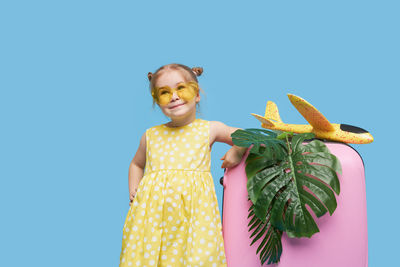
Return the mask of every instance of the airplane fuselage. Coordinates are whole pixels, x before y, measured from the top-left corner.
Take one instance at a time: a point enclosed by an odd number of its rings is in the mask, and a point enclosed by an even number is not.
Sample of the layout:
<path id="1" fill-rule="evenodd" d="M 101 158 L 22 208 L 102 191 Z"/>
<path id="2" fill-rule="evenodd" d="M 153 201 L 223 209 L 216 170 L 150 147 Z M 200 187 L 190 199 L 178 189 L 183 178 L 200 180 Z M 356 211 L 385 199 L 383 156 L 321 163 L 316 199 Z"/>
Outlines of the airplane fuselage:
<path id="1" fill-rule="evenodd" d="M 310 125 L 293 124 L 289 124 L 280 122 L 274 122 L 274 126 L 268 126 L 262 122 L 262 127 L 268 129 L 290 132 L 299 133 L 307 133 L 311 132 L 315 134 L 317 138 L 326 139 L 341 142 L 357 144 L 363 144 L 372 143 L 373 139 L 372 135 L 368 132 L 360 128 L 353 126 L 345 124 L 336 124 L 332 123 L 334 130 L 332 131 L 322 131 L 314 128 Z"/>

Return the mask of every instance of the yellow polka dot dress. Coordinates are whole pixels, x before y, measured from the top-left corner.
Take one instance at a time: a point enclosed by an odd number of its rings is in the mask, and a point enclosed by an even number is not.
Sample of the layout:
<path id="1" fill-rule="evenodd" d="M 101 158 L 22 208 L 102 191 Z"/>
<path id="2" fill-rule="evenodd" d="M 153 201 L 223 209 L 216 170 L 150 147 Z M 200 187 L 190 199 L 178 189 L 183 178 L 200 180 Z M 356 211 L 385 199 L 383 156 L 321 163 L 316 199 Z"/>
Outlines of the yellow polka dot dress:
<path id="1" fill-rule="evenodd" d="M 219 209 L 212 176 L 210 172 L 209 121 L 196 118 L 192 123 L 179 127 L 169 127 L 165 125 L 159 125 L 146 130 L 146 163 L 144 175 L 139 185 L 136 196 L 131 204 L 123 227 L 122 250 L 120 256 L 120 267 L 131 266 L 168 266 L 172 267 L 181 266 L 226 266 L 226 263 Z"/>

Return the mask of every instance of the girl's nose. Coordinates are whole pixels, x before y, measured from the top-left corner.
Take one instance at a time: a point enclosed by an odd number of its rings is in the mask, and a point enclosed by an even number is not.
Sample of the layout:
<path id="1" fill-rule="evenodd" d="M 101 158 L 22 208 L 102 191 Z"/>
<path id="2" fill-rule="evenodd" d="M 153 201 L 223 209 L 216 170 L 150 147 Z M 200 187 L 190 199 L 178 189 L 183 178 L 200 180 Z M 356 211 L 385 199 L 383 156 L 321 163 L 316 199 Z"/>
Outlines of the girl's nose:
<path id="1" fill-rule="evenodd" d="M 174 100 L 174 101 L 179 99 L 179 96 L 178 96 L 176 91 L 173 91 L 172 99 L 170 100 Z"/>

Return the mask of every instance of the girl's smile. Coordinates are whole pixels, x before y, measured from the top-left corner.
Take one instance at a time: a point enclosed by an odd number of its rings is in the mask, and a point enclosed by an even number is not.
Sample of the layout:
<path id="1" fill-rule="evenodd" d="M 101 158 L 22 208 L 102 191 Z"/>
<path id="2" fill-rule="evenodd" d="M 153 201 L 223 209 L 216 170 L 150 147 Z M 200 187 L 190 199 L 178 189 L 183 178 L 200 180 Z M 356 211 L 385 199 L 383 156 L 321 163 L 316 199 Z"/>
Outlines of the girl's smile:
<path id="1" fill-rule="evenodd" d="M 185 104 L 186 103 L 183 103 L 175 105 L 171 107 L 169 108 L 171 109 L 175 109 Z"/>

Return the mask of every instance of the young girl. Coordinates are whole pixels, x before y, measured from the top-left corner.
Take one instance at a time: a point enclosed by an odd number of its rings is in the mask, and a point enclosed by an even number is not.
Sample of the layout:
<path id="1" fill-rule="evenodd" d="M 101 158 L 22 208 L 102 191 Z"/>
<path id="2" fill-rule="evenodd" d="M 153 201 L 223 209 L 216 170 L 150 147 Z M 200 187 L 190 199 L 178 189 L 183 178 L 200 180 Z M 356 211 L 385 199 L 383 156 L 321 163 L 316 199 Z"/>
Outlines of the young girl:
<path id="1" fill-rule="evenodd" d="M 157 103 L 164 114 L 170 118 L 170 122 L 149 128 L 142 136 L 139 147 L 129 167 L 129 184 L 130 206 L 123 229 L 122 250 L 120 256 L 120 266 L 226 266 L 225 255 L 218 204 L 210 169 L 210 155 L 211 147 L 214 142 L 222 142 L 233 145 L 230 134 L 238 129 L 216 121 L 207 121 L 196 117 L 196 105 L 200 100 L 199 87 L 197 77 L 201 75 L 202 68 L 192 68 L 179 64 L 170 64 L 159 68 L 154 74 L 148 73 L 153 103 Z M 240 162 L 245 151 L 244 148 L 234 146 L 220 159 L 223 160 L 222 168 L 233 167 Z"/>

